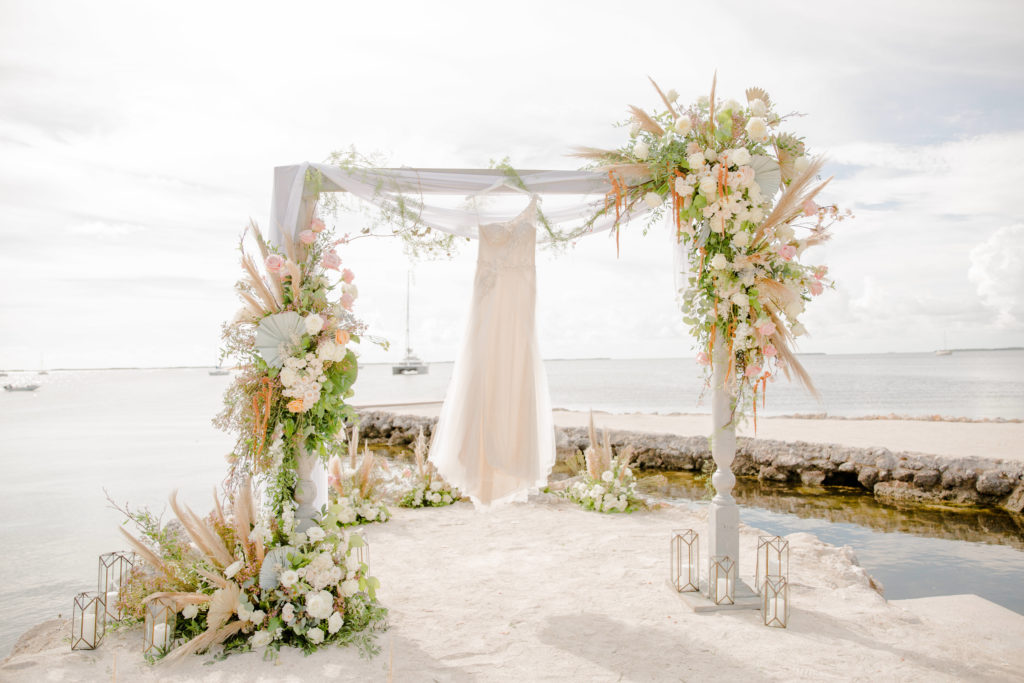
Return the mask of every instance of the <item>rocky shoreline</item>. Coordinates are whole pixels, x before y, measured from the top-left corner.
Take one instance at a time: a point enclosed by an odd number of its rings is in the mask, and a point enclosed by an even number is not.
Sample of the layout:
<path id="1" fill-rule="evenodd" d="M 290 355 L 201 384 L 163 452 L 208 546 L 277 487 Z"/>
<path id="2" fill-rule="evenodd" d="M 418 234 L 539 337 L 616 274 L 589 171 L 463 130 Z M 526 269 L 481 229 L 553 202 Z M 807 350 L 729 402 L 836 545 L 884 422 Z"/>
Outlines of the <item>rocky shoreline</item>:
<path id="1" fill-rule="evenodd" d="M 893 452 L 885 448 L 862 448 L 828 444 L 780 441 L 739 437 L 733 471 L 737 476 L 808 485 L 838 485 L 863 487 L 881 501 L 995 507 L 1017 514 L 1024 513 L 1024 463 L 978 457 L 956 458 L 908 452 Z M 609 434 L 614 448 L 633 446 L 638 467 L 643 469 L 700 471 L 713 465 L 708 438 L 701 436 L 682 436 L 611 430 Z M 369 444 L 400 448 L 410 447 L 420 427 L 429 438 L 437 419 L 378 411 L 363 411 L 361 415 L 361 435 Z M 588 440 L 586 429 L 557 427 L 556 431 L 558 456 L 561 460 L 586 447 Z"/>

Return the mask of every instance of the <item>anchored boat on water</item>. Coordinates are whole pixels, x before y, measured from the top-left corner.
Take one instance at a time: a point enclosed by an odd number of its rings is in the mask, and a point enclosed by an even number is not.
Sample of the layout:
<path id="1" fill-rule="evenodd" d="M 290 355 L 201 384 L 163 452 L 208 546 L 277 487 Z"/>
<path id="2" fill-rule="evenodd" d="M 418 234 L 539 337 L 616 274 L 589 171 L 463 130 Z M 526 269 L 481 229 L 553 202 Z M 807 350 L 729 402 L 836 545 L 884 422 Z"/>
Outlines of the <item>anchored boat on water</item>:
<path id="1" fill-rule="evenodd" d="M 406 331 L 406 355 L 404 359 L 398 363 L 392 366 L 393 375 L 429 374 L 429 366 L 413 353 L 410 341 L 410 305 L 411 273 L 407 273 Z"/>

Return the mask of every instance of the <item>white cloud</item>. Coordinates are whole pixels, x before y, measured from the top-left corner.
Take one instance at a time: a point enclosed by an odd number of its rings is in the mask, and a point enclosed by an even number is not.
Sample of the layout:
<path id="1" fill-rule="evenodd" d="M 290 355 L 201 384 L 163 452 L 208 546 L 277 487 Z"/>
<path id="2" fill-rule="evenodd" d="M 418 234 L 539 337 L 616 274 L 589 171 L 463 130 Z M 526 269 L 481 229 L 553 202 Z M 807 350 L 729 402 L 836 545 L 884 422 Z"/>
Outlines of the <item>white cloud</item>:
<path id="1" fill-rule="evenodd" d="M 1024 326 L 1024 223 L 1001 228 L 970 252 L 971 264 L 968 277 L 976 285 L 978 295 L 985 304 L 996 311 L 998 327 L 1009 328 Z"/>

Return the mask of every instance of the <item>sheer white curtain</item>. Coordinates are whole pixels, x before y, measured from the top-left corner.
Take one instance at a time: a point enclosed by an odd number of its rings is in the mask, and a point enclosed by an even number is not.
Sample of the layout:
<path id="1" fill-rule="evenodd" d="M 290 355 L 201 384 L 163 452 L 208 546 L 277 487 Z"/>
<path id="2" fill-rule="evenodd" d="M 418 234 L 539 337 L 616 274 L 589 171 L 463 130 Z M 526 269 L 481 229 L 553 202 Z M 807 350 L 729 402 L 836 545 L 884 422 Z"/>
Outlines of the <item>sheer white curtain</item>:
<path id="1" fill-rule="evenodd" d="M 488 190 L 499 190 L 508 177 L 500 170 L 414 169 L 345 169 L 328 165 L 307 162 L 275 169 L 269 236 L 272 242 L 278 242 L 284 234 L 295 235 L 308 218 L 314 188 L 306 182 L 307 171 L 318 171 L 324 181 L 320 189 L 324 191 L 344 191 L 377 206 L 392 206 L 400 196 L 418 216 L 418 224 L 462 237 L 477 238 L 478 225 L 509 221 L 519 212 L 518 208 L 490 207 L 477 203 L 461 207 L 446 206 L 443 197 L 454 198 L 488 194 Z M 544 215 L 556 230 L 567 231 L 579 227 L 606 201 L 606 194 L 610 188 L 606 174 L 592 171 L 522 171 L 519 176 L 529 191 L 543 195 L 561 195 L 569 201 L 545 202 Z M 595 222 L 589 232 L 596 233 L 609 230 L 614 226 L 615 214 L 613 210 Z M 642 203 L 624 218 L 631 220 L 648 213 L 650 208 Z M 544 243 L 549 237 L 540 229 L 537 241 Z"/>

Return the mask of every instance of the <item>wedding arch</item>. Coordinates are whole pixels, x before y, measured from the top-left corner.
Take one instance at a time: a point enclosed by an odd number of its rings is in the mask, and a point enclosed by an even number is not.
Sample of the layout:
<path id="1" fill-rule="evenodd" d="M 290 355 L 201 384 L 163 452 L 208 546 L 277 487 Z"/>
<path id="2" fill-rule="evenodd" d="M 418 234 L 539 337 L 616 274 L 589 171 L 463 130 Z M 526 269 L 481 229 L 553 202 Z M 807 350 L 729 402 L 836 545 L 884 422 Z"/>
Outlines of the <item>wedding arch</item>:
<path id="1" fill-rule="evenodd" d="M 503 222 L 513 217 L 506 212 L 455 208 L 428 203 L 426 197 L 433 195 L 468 196 L 484 193 L 514 193 L 520 189 L 509 184 L 509 174 L 500 169 L 387 168 L 349 170 L 330 165 L 305 162 L 275 168 L 269 234 L 271 242 L 279 242 L 283 238 L 295 239 L 313 217 L 318 195 L 322 192 L 346 192 L 378 206 L 392 206 L 404 196 L 414 195 L 424 197 L 416 208 L 416 219 L 431 229 L 463 237 L 476 238 L 477 226 L 491 222 Z M 730 469 L 735 456 L 736 436 L 732 400 L 726 386 L 727 362 L 716 364 L 711 384 L 712 425 L 712 455 L 717 467 L 713 480 L 716 491 L 709 516 L 709 551 L 711 556 L 723 555 L 739 559 L 739 509 L 731 493 L 736 480 Z M 530 193 L 578 197 L 577 201 L 547 213 L 548 220 L 559 225 L 582 225 L 608 202 L 616 181 L 606 173 L 594 171 L 538 170 L 517 170 L 517 178 Z M 310 518 L 327 500 L 327 472 L 318 460 L 301 470 L 296 497 L 301 503 L 296 513 L 300 518 Z M 643 217 L 657 207 L 639 203 L 616 215 L 612 213 L 587 225 L 579 236 L 613 230 L 618 224 Z M 724 357 L 725 349 L 719 348 L 718 354 Z M 681 267 L 677 254 L 676 269 Z"/>

